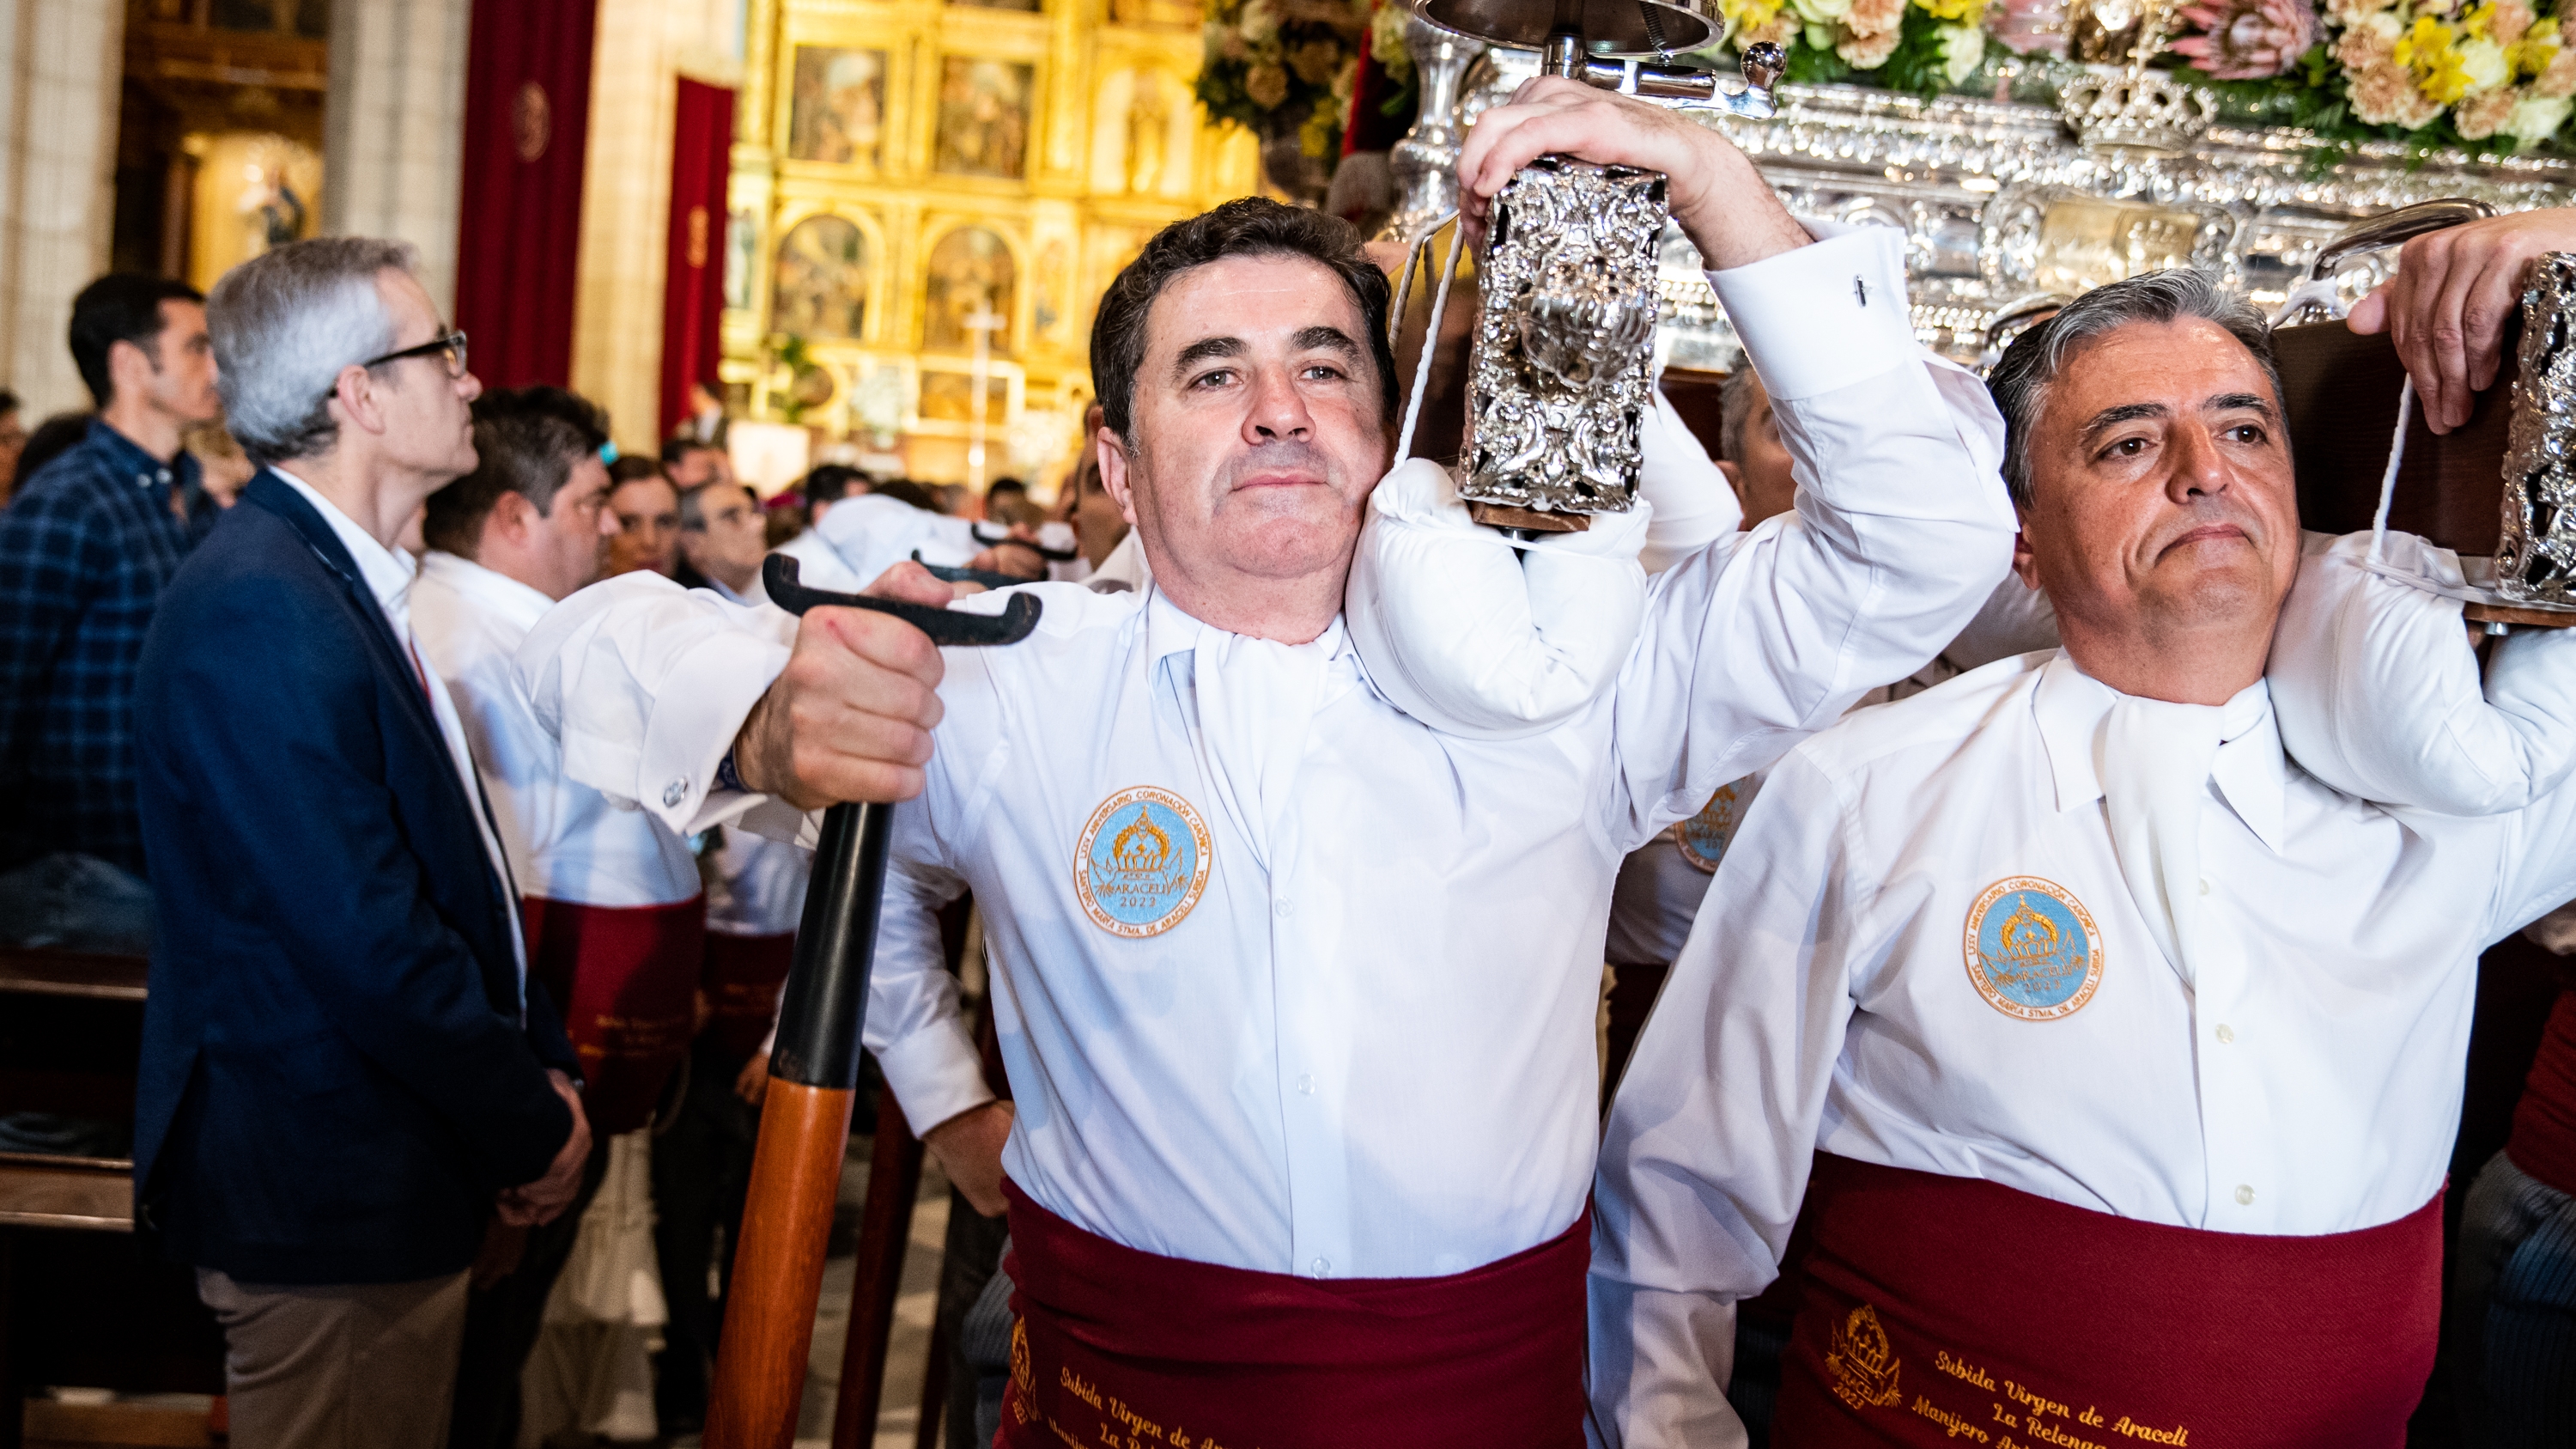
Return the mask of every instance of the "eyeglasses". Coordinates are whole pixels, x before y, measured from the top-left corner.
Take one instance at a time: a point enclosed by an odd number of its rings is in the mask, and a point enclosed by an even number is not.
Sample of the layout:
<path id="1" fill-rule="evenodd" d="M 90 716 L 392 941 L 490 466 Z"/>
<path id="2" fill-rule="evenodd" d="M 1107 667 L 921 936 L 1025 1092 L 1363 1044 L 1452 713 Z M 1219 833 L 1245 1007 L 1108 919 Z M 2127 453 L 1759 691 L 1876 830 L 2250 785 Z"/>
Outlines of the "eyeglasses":
<path id="1" fill-rule="evenodd" d="M 447 373 L 451 379 L 464 377 L 468 367 L 468 340 L 465 332 L 457 330 L 439 336 L 416 346 L 391 352 L 357 365 L 368 369 L 410 358 L 443 356 Z M 326 398 L 336 393 L 336 384 L 325 393 Z"/>

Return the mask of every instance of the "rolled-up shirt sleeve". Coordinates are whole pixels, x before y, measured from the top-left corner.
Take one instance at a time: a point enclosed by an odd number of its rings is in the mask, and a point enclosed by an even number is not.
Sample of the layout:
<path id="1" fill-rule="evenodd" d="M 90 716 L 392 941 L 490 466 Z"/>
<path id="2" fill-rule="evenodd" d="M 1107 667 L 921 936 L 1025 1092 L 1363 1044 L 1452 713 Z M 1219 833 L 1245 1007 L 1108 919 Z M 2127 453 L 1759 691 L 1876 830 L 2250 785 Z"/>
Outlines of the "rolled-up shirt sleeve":
<path id="1" fill-rule="evenodd" d="M 1853 1009 L 1850 966 L 1870 956 L 1866 882 L 1856 881 L 1847 853 L 1849 805 L 1824 774 L 1794 751 L 1778 766 L 1747 815 L 1631 1058 L 1605 1130 L 1594 1194 L 1594 1240 L 1590 1282 L 1590 1379 L 1596 1437 L 1614 1447 L 1742 1444 L 1743 1432 L 1723 1394 L 1731 1368 L 1733 1306 L 1774 1279 L 1807 1184 L 1822 1114 Z"/>
<path id="2" fill-rule="evenodd" d="M 1977 612 L 2006 574 L 2016 522 L 2000 477 L 2002 423 L 1980 381 L 1916 343 L 1901 282 L 1901 236 L 1887 228 L 1818 225 L 1821 242 L 1710 277 L 1764 380 L 1799 483 L 1796 511 L 1711 544 L 1654 579 L 1637 644 L 1618 683 L 1614 709 L 1623 816 L 1613 829 L 1624 851 L 1699 808 L 1718 786 L 1769 764 L 1801 737 L 1838 719 L 1867 690 L 1906 676 L 1934 657 Z"/>

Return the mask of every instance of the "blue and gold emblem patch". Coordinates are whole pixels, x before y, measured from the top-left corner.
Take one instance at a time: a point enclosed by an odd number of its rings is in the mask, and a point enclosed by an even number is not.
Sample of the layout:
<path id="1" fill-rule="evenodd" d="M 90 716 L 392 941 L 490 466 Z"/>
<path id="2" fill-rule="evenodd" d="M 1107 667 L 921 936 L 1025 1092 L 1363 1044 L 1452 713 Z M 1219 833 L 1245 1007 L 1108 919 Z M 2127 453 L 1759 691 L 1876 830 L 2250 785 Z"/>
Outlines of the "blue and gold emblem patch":
<path id="1" fill-rule="evenodd" d="M 2065 888 L 2039 877 L 2013 876 L 1994 883 L 1981 894 L 1967 915 L 1963 941 L 1967 973 L 1976 990 L 1997 1010 L 2022 1020 L 2047 1021 L 2069 1016 L 2088 1003 L 2102 979 L 2103 953 L 2099 933 L 2089 912 Z"/>
<path id="2" fill-rule="evenodd" d="M 1740 787 L 1748 785 L 1751 776 L 1720 787 L 1700 812 L 1671 826 L 1672 837 L 1686 862 L 1704 873 L 1715 873 L 1742 816 Z"/>
<path id="3" fill-rule="evenodd" d="M 1149 786 L 1138 786 L 1116 793 L 1096 810 L 1080 836 L 1075 865 L 1077 895 L 1094 924 L 1115 935 L 1133 938 L 1152 937 L 1172 928 L 1188 915 L 1203 894 L 1212 866 L 1212 839 L 1195 809 L 1175 793 Z"/>

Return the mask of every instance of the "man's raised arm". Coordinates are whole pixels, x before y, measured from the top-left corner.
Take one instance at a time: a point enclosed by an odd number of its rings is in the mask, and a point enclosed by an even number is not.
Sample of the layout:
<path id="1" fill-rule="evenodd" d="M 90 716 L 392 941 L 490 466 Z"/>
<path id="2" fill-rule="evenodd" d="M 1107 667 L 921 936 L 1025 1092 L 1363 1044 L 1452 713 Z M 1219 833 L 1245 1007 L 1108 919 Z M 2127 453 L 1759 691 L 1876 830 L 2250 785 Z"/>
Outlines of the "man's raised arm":
<path id="1" fill-rule="evenodd" d="M 1709 276 L 1769 393 L 1800 484 L 1797 512 L 1678 564 L 1657 579 L 1615 700 L 1629 833 L 1636 839 L 1697 809 L 1717 786 L 1769 763 L 1803 735 L 1835 720 L 1864 692 L 1915 671 L 1958 634 L 2005 576 L 2016 526 L 1999 473 L 2003 423 L 1977 379 L 1926 352 L 1914 338 L 1904 284 L 1900 233 L 1884 228 L 1801 225 L 1742 153 L 1717 133 L 1671 113 L 1568 81 L 1540 79 L 1479 121 L 1460 164 L 1467 213 L 1479 218 L 1514 170 L 1547 151 L 1665 172 L 1674 216 L 1712 268 Z"/>

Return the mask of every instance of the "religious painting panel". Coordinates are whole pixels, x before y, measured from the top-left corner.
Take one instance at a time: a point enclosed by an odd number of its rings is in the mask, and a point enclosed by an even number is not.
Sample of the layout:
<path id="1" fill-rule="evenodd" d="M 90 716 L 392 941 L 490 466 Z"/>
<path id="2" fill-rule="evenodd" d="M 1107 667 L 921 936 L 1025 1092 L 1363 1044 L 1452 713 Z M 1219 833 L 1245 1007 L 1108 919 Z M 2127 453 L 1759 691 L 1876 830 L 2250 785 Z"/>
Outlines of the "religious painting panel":
<path id="1" fill-rule="evenodd" d="M 855 222 L 841 216 L 821 215 L 799 222 L 780 242 L 774 266 L 771 330 L 811 338 L 858 339 L 862 334 L 866 310 L 870 260 L 866 236 Z"/>
<path id="2" fill-rule="evenodd" d="M 1186 196 L 1190 190 L 1197 117 L 1189 84 L 1153 66 L 1114 72 L 1102 78 L 1093 97 L 1091 187 L 1095 194 Z"/>
<path id="3" fill-rule="evenodd" d="M 189 281 L 205 291 L 229 268 L 291 242 L 317 235 L 321 218 L 322 158 L 311 146 L 265 131 L 189 135 L 181 145 L 197 162 L 190 209 Z"/>
<path id="4" fill-rule="evenodd" d="M 1017 180 L 1025 178 L 1034 92 L 1034 66 L 1025 63 L 952 56 L 944 58 L 938 103 L 933 169 L 942 174 Z"/>
<path id="5" fill-rule="evenodd" d="M 725 242 L 725 264 L 723 284 L 724 307 L 737 310 L 748 309 L 752 304 L 759 235 L 758 211 L 746 205 L 729 208 Z"/>
<path id="6" fill-rule="evenodd" d="M 919 416 L 924 422 L 973 423 L 973 379 L 971 373 L 925 368 L 920 375 Z M 1000 425 L 1008 415 L 1010 379 L 1002 375 L 990 375 L 985 379 L 986 401 L 985 418 L 988 426 Z"/>
<path id="7" fill-rule="evenodd" d="M 1038 249 L 1033 300 L 1033 327 L 1040 335 L 1059 344 L 1069 344 L 1069 323 L 1071 319 L 1072 251 L 1067 238 L 1055 237 L 1046 240 Z"/>
<path id="8" fill-rule="evenodd" d="M 989 9 L 1030 13 L 1039 13 L 1042 9 L 1041 0 L 948 0 L 949 4 Z"/>
<path id="9" fill-rule="evenodd" d="M 1009 319 L 1015 315 L 1018 279 L 1016 260 L 1007 242 L 993 230 L 969 225 L 945 233 L 930 249 L 926 275 L 924 350 L 971 352 L 979 329 L 988 333 L 994 355 L 1010 355 Z M 978 318 L 992 318 L 992 325 L 978 328 Z"/>
<path id="10" fill-rule="evenodd" d="M 799 44 L 795 52 L 787 157 L 794 160 L 881 167 L 885 113 L 887 56 L 884 50 Z"/>

